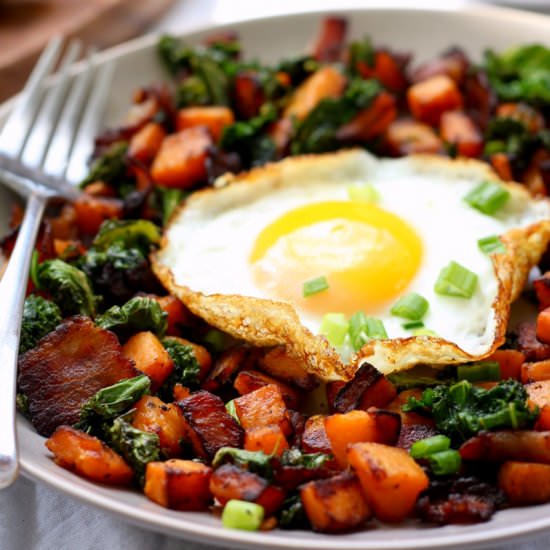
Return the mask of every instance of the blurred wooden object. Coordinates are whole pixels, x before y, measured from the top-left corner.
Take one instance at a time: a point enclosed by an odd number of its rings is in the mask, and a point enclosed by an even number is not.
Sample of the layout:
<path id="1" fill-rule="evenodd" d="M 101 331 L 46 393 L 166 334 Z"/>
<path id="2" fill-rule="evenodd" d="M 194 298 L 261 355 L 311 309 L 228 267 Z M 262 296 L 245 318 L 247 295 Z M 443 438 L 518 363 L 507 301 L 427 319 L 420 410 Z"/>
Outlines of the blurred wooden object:
<path id="1" fill-rule="evenodd" d="M 80 38 L 85 45 L 94 45 L 101 49 L 123 41 L 145 32 L 151 23 L 160 16 L 173 4 L 173 0 L 0 0 L 0 101 L 11 96 L 21 88 L 42 49 L 52 35 L 57 34 Z"/>

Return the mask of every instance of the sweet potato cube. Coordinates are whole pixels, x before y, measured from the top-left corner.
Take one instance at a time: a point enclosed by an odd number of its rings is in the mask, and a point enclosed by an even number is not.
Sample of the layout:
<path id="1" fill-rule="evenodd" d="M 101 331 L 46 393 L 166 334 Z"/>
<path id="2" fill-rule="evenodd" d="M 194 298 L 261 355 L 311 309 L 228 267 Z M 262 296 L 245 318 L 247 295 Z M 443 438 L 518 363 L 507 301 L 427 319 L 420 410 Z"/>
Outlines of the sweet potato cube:
<path id="1" fill-rule="evenodd" d="M 283 113 L 283 118 L 288 119 L 295 118 L 302 121 L 319 103 L 323 99 L 340 97 L 344 90 L 346 84 L 346 80 L 342 73 L 329 64 L 319 69 L 309 77 L 297 88 L 286 107 Z"/>
<path id="2" fill-rule="evenodd" d="M 409 108 L 413 115 L 419 120 L 431 125 L 438 125 L 442 114 L 446 111 L 462 108 L 463 98 L 455 82 L 448 75 L 436 75 L 409 87 L 407 91 L 407 99 Z"/>
<path id="3" fill-rule="evenodd" d="M 285 497 L 285 493 L 281 488 L 269 484 L 267 480 L 256 474 L 243 469 L 232 464 L 225 464 L 215 470 L 210 480 L 210 490 L 216 499 L 223 505 L 231 499 L 243 500 L 256 503 L 264 507 L 266 517 L 271 515 L 279 509 Z"/>
<path id="4" fill-rule="evenodd" d="M 72 425 L 79 421 L 81 406 L 98 391 L 119 381 L 137 376 L 137 372 L 131 361 L 122 355 L 121 348 L 117 338 L 112 332 L 99 328 L 89 318 L 77 316 L 64 321 L 52 332 L 43 338 L 36 347 L 23 354 L 19 359 L 18 388 L 27 396 L 29 404 L 29 413 L 33 424 L 41 435 L 48 436 L 60 425 Z"/>
<path id="5" fill-rule="evenodd" d="M 495 153 L 490 156 L 490 163 L 492 167 L 495 171 L 501 180 L 506 181 L 513 181 L 514 178 L 511 165 L 509 156 L 504 152 Z"/>
<path id="6" fill-rule="evenodd" d="M 245 347 L 238 346 L 227 350 L 217 359 L 213 367 L 209 373 L 203 384 L 203 388 L 209 391 L 217 391 L 232 378 L 235 373 L 243 366 L 247 353 Z"/>
<path id="7" fill-rule="evenodd" d="M 525 384 L 546 380 L 550 380 L 550 359 L 546 359 L 541 361 L 523 363 L 521 366 L 521 381 Z"/>
<path id="8" fill-rule="evenodd" d="M 538 340 L 546 344 L 550 344 L 550 308 L 546 308 L 538 313 L 536 323 L 536 335 Z"/>
<path id="9" fill-rule="evenodd" d="M 331 444 L 326 432 L 325 423 L 325 416 L 321 415 L 313 415 L 307 419 L 302 436 L 301 449 L 307 453 L 319 453 L 332 454 Z"/>
<path id="10" fill-rule="evenodd" d="M 159 123 L 151 122 L 145 125 L 137 132 L 133 135 L 130 141 L 128 151 L 128 156 L 145 164 L 149 164 L 154 158 L 160 149 L 162 143 L 166 135 L 164 128 Z"/>
<path id="11" fill-rule="evenodd" d="M 100 197 L 96 197 L 83 193 L 73 203 L 76 213 L 76 224 L 80 233 L 88 235 L 95 235 L 104 221 L 111 219 L 118 219 L 122 218 L 124 210 L 124 206 L 122 201 L 116 198 Z"/>
<path id="12" fill-rule="evenodd" d="M 210 148 L 213 144 L 213 140 L 208 130 L 202 126 L 196 126 L 167 136 L 163 141 L 159 151 L 155 157 L 151 169 L 151 176 L 156 183 L 163 186 L 182 189 L 187 189 L 207 179 L 206 162 Z"/>
<path id="13" fill-rule="evenodd" d="M 390 52 L 383 50 L 377 50 L 374 55 L 374 62 L 372 66 L 362 61 L 357 62 L 357 68 L 362 77 L 366 79 L 373 78 L 377 79 L 387 88 L 396 92 L 403 91 L 407 85 L 407 80 L 402 67 L 398 61 Z"/>
<path id="14" fill-rule="evenodd" d="M 58 465 L 92 481 L 113 485 L 128 485 L 133 477 L 133 471 L 123 458 L 97 438 L 68 426 L 59 426 L 46 442 L 46 446 L 54 455 L 54 460 Z"/>
<path id="15" fill-rule="evenodd" d="M 315 531 L 329 533 L 336 533 L 348 531 L 362 526 L 372 515 L 371 510 L 366 500 L 357 477 L 349 472 L 345 472 L 330 478 L 311 481 L 301 487 L 300 494 L 305 511 Z"/>
<path id="16" fill-rule="evenodd" d="M 244 395 L 234 400 L 236 411 L 242 426 L 246 430 L 259 427 L 275 425 L 280 427 L 285 435 L 289 435 L 292 430 L 285 403 L 281 391 L 278 386 L 272 384 L 262 387 L 250 393 Z"/>
<path id="17" fill-rule="evenodd" d="M 175 404 L 167 404 L 155 396 L 145 395 L 134 405 L 135 412 L 132 421 L 132 425 L 136 428 L 147 432 L 156 433 L 159 437 L 161 450 L 168 456 L 175 457 L 181 453 L 181 448 L 180 441 L 184 438 L 185 432 L 185 426 L 183 416 L 181 411 Z"/>
<path id="18" fill-rule="evenodd" d="M 212 473 L 212 469 L 204 464 L 189 460 L 171 459 L 164 462 L 149 462 L 146 467 L 144 493 L 147 497 L 164 507 L 185 511 L 199 511 L 206 510 L 212 501 L 212 496 L 209 488 L 209 484 Z"/>
<path id="19" fill-rule="evenodd" d="M 288 449 L 289 445 L 284 433 L 278 425 L 267 426 L 254 428 L 245 431 L 244 448 L 250 451 L 261 451 L 268 455 L 281 456 L 284 450 Z"/>
<path id="20" fill-rule="evenodd" d="M 483 134 L 470 117 L 462 111 L 446 111 L 441 115 L 440 124 L 440 134 L 443 140 L 448 144 L 455 147 L 458 155 L 466 157 L 478 157 L 482 154 L 484 146 Z"/>
<path id="21" fill-rule="evenodd" d="M 267 385 L 272 384 L 278 386 L 281 391 L 284 400 L 287 406 L 292 409 L 298 409 L 301 398 L 301 393 L 296 389 L 287 384 L 276 379 L 270 376 L 257 371 L 248 370 L 240 371 L 235 379 L 234 384 L 234 388 L 238 391 L 240 395 L 244 395 Z"/>
<path id="22" fill-rule="evenodd" d="M 443 144 L 441 140 L 430 126 L 421 122 L 416 121 L 406 118 L 401 119 L 397 119 L 388 126 L 384 135 L 384 143 L 389 154 L 395 156 L 401 156 L 418 153 L 437 153 L 441 152 L 443 148 Z"/>
<path id="23" fill-rule="evenodd" d="M 170 336 L 180 336 L 180 326 L 192 323 L 192 314 L 178 298 L 172 295 L 162 296 L 150 295 L 147 297 L 150 297 L 158 302 L 161 308 L 167 315 L 167 327 L 166 334 Z"/>
<path id="24" fill-rule="evenodd" d="M 508 461 L 503 464 L 499 470 L 498 479 L 499 487 L 503 490 L 511 504 L 516 506 L 521 505 L 529 505 L 545 503 L 550 501 L 550 465 L 512 461 Z"/>
<path id="25" fill-rule="evenodd" d="M 348 448 L 348 460 L 358 476 L 369 504 L 372 508 L 375 516 L 382 521 L 393 522 L 399 522 L 405 519 L 413 510 L 418 496 L 429 485 L 429 479 L 423 470 L 407 452 L 402 449 L 376 443 L 355 443 Z"/>
<path id="26" fill-rule="evenodd" d="M 533 281 L 533 285 L 539 305 L 539 309 L 543 310 L 544 309 L 550 306 L 550 272 L 545 272 L 542 276 L 538 277 Z"/>
<path id="27" fill-rule="evenodd" d="M 390 444 L 395 444 L 398 438 L 401 424 L 399 414 L 386 411 L 379 411 L 373 410 L 369 411 L 355 410 L 347 413 L 330 415 L 325 420 L 325 429 L 334 455 L 342 469 L 348 466 L 347 448 L 350 444 L 358 442 L 374 442 Z"/>
<path id="28" fill-rule="evenodd" d="M 202 125 L 209 130 L 214 140 L 217 141 L 220 139 L 224 127 L 234 124 L 235 118 L 232 110 L 226 107 L 220 106 L 204 106 L 202 107 L 187 107 L 178 111 L 176 119 L 176 127 L 177 131 L 181 131 L 190 128 Z"/>
<path id="29" fill-rule="evenodd" d="M 539 430 L 550 430 L 550 380 L 544 380 L 527 384 L 526 384 L 525 388 L 528 394 L 528 402 L 530 406 L 537 407 L 540 409 L 540 413 L 536 423 L 535 428 Z"/>
<path id="30" fill-rule="evenodd" d="M 487 358 L 488 361 L 495 361 L 499 363 L 501 378 L 504 380 L 511 378 L 518 381 L 520 378 L 522 365 L 525 361 L 525 357 L 522 352 L 512 349 L 500 349 L 495 351 L 492 355 Z"/>
<path id="31" fill-rule="evenodd" d="M 224 446 L 235 447 L 242 447 L 243 435 L 243 430 L 235 420 L 227 411 L 223 402 L 220 398 L 206 391 L 197 391 L 176 404 L 181 408 L 186 424 L 186 434 L 190 441 L 197 456 L 211 460 L 219 449 Z"/>
<path id="32" fill-rule="evenodd" d="M 291 356 L 287 351 L 284 346 L 280 346 L 274 348 L 258 359 L 259 368 L 274 377 L 297 386 L 302 389 L 311 390 L 315 388 L 318 384 L 316 378 L 304 368 L 303 360 L 297 359 Z"/>
<path id="33" fill-rule="evenodd" d="M 160 387 L 172 372 L 174 368 L 174 362 L 156 335 L 149 331 L 144 331 L 133 335 L 124 345 L 122 348 L 123 355 L 134 362 L 136 368 L 148 376 L 151 380 L 151 386 L 153 393 Z"/>
<path id="34" fill-rule="evenodd" d="M 371 386 L 366 389 L 362 395 L 359 402 L 358 407 L 363 410 L 367 410 L 371 407 L 384 408 L 397 396 L 397 388 L 384 376 L 379 379 Z"/>

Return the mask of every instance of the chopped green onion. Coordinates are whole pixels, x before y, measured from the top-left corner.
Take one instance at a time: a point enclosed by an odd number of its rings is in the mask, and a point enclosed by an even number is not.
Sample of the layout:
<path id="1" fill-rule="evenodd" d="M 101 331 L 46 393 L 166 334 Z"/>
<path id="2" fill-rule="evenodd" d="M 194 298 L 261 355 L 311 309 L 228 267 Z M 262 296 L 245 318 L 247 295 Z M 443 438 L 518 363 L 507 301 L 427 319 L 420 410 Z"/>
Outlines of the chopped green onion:
<path id="1" fill-rule="evenodd" d="M 209 349 L 215 352 L 220 352 L 225 350 L 227 346 L 227 338 L 226 334 L 216 329 L 210 329 L 204 337 L 203 342 Z"/>
<path id="2" fill-rule="evenodd" d="M 477 242 L 479 249 L 484 253 L 488 255 L 494 253 L 502 253 L 506 252 L 506 248 L 504 244 L 497 235 L 492 235 L 479 239 Z"/>
<path id="3" fill-rule="evenodd" d="M 390 311 L 392 315 L 415 321 L 421 320 L 427 312 L 429 305 L 428 301 L 422 296 L 413 292 L 402 297 L 393 305 Z"/>
<path id="4" fill-rule="evenodd" d="M 425 458 L 432 454 L 450 449 L 451 442 L 450 438 L 444 435 L 436 435 L 422 440 L 417 441 L 411 445 L 410 452 L 411 457 L 416 459 Z"/>
<path id="5" fill-rule="evenodd" d="M 501 379 L 500 366 L 498 362 L 494 361 L 483 361 L 469 365 L 462 365 L 457 367 L 457 378 L 460 380 L 466 380 L 470 382 L 485 381 L 497 381 Z"/>
<path id="6" fill-rule="evenodd" d="M 383 339 L 388 337 L 382 321 L 371 317 L 367 317 L 364 312 L 357 312 L 351 316 L 349 323 L 349 333 L 351 344 L 355 351 L 357 351 L 367 342 L 372 339 Z"/>
<path id="7" fill-rule="evenodd" d="M 435 292 L 441 295 L 460 297 L 467 298 L 471 298 L 477 285 L 478 277 L 476 274 L 454 261 L 451 261 L 447 266 L 442 269 L 436 282 L 434 288 Z"/>
<path id="8" fill-rule="evenodd" d="M 222 517 L 222 522 L 225 527 L 251 531 L 257 530 L 260 526 L 264 517 L 264 508 L 256 503 L 233 499 L 227 502 L 223 510 Z"/>
<path id="9" fill-rule="evenodd" d="M 349 324 L 344 314 L 340 313 L 328 313 L 323 316 L 320 329 L 320 333 L 326 337 L 330 344 L 335 346 L 342 345 L 348 332 Z"/>
<path id="10" fill-rule="evenodd" d="M 402 328 L 406 330 L 410 330 L 424 328 L 424 323 L 421 321 L 410 321 L 402 324 Z"/>
<path id="11" fill-rule="evenodd" d="M 430 329 L 421 327 L 423 328 L 414 329 L 412 333 L 415 336 L 437 336 L 436 332 Z"/>
<path id="12" fill-rule="evenodd" d="M 235 405 L 235 399 L 231 400 L 225 404 L 225 407 L 228 413 L 240 424 L 240 420 L 237 413 Z"/>
<path id="13" fill-rule="evenodd" d="M 303 283 L 303 297 L 308 297 L 323 291 L 329 288 L 328 282 L 325 276 L 319 276 L 319 277 L 309 280 Z"/>
<path id="14" fill-rule="evenodd" d="M 372 203 L 378 203 L 380 200 L 380 194 L 375 187 L 371 184 L 354 184 L 347 187 L 348 196 L 351 200 Z"/>
<path id="15" fill-rule="evenodd" d="M 468 193 L 463 199 L 474 208 L 487 215 L 493 215 L 504 206 L 510 197 L 510 192 L 501 185 L 495 182 L 485 181 Z"/>
<path id="16" fill-rule="evenodd" d="M 432 471 L 436 475 L 449 475 L 459 473 L 461 466 L 461 455 L 457 450 L 449 449 L 431 454 L 427 457 Z"/>

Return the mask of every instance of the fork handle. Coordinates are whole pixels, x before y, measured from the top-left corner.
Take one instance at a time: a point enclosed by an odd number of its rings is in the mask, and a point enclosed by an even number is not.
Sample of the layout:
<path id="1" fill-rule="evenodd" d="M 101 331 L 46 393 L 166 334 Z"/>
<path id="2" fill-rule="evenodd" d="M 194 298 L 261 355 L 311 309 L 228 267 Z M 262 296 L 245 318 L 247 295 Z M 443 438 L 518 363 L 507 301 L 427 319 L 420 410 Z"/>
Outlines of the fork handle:
<path id="1" fill-rule="evenodd" d="M 0 375 L 1 379 L 0 388 L 0 489 L 7 487 L 17 478 L 19 467 L 15 420 L 16 409 L 15 404 L 18 355 L 22 313 L 27 287 L 27 281 L 32 253 L 47 199 L 44 195 L 31 194 L 28 199 L 24 215 L 15 245 L 6 269 L 0 283 L 0 302 L 2 311 L 0 317 Z"/>

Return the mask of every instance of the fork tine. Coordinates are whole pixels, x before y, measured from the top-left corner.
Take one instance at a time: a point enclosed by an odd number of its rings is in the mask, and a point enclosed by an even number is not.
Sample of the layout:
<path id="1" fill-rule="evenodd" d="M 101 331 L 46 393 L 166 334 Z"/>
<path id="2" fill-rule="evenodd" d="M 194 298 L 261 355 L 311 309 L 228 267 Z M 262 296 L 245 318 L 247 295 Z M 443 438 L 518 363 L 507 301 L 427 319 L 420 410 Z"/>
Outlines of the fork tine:
<path id="1" fill-rule="evenodd" d="M 70 152 L 76 127 L 81 114 L 81 110 L 84 103 L 92 81 L 93 72 L 92 67 L 92 58 L 95 52 L 91 51 L 86 59 L 86 66 L 82 72 L 74 77 L 75 81 L 66 100 L 63 111 L 53 134 L 43 165 L 43 170 L 47 173 L 54 176 L 62 177 L 66 171 L 69 152 Z"/>
<path id="2" fill-rule="evenodd" d="M 42 83 L 44 78 L 50 71 L 57 59 L 62 43 L 62 36 L 56 36 L 49 43 L 32 72 L 26 85 L 21 93 L 13 110 L 2 130 L 0 134 L 0 150 L 6 154 L 13 156 L 18 156 L 21 151 L 25 141 L 25 138 L 32 123 L 39 104 L 38 100 L 42 91 Z"/>
<path id="3" fill-rule="evenodd" d="M 94 84 L 93 90 L 90 95 L 70 153 L 68 166 L 64 177 L 70 182 L 78 182 L 83 180 L 87 172 L 87 163 L 93 149 L 93 138 L 97 133 L 101 124 L 101 117 L 108 97 L 108 93 L 114 74 L 114 70 L 115 66 L 114 62 L 110 61 L 101 65 L 98 69 Z"/>
<path id="4" fill-rule="evenodd" d="M 30 132 L 21 157 L 22 162 L 30 167 L 38 167 L 44 158 L 48 141 L 49 140 L 63 100 L 69 84 L 69 68 L 79 55 L 81 47 L 80 42 L 76 41 L 72 41 L 69 45 L 62 62 L 57 81 L 49 89 Z"/>

